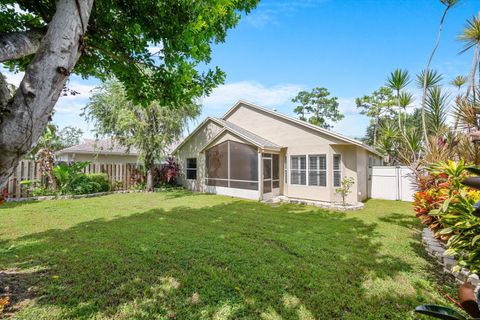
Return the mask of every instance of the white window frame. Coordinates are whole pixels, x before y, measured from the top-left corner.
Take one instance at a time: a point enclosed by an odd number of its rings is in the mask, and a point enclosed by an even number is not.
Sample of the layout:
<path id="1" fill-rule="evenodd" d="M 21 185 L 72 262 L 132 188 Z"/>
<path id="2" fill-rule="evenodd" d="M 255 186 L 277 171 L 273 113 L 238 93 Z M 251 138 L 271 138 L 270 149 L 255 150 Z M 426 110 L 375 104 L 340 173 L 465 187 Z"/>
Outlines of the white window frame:
<path id="1" fill-rule="evenodd" d="M 292 183 L 291 175 L 290 177 L 290 181 L 289 181 L 291 185 L 302 185 L 308 186 L 308 165 L 307 161 L 308 159 L 307 155 L 291 155 L 290 158 L 290 175 L 295 171 L 299 171 L 300 173 L 305 172 L 305 184 L 301 184 L 301 177 L 300 179 L 300 183 Z M 293 169 L 293 162 L 294 164 L 293 158 L 298 158 L 298 169 Z M 301 169 L 301 157 L 304 157 L 305 159 L 305 169 Z"/>
<path id="2" fill-rule="evenodd" d="M 198 163 L 198 158 L 192 157 L 188 158 L 186 158 L 185 162 L 185 178 L 188 180 L 197 180 L 198 176 L 198 169 L 197 171 Z M 195 159 L 196 168 L 190 167 L 188 167 L 189 161 L 189 160 L 194 159 Z M 188 171 L 195 171 L 195 179 L 188 178 Z"/>
<path id="3" fill-rule="evenodd" d="M 308 155 L 307 168 L 308 172 L 307 173 L 307 185 L 315 187 L 320 187 L 324 188 L 328 186 L 328 176 L 327 172 L 328 168 L 328 159 L 327 154 L 310 154 Z M 325 174 L 325 185 L 317 184 L 319 185 L 314 185 L 310 184 L 310 172 L 315 172 L 319 174 L 320 172 L 324 172 Z M 310 167 L 310 158 L 316 158 L 317 160 L 317 169 L 313 170 Z M 325 169 L 320 169 L 320 159 L 322 156 L 325 160 Z M 320 180 L 319 178 L 319 182 L 320 184 Z"/>
<path id="4" fill-rule="evenodd" d="M 333 161 L 332 165 L 333 173 L 332 180 L 333 178 L 333 186 L 336 188 L 341 187 L 342 175 L 342 155 L 340 154 L 334 154 L 333 157 Z M 335 185 L 335 173 L 338 172 L 340 176 L 339 183 L 339 185 Z M 338 169 L 335 169 L 335 158 L 337 157 L 339 158 Z"/>

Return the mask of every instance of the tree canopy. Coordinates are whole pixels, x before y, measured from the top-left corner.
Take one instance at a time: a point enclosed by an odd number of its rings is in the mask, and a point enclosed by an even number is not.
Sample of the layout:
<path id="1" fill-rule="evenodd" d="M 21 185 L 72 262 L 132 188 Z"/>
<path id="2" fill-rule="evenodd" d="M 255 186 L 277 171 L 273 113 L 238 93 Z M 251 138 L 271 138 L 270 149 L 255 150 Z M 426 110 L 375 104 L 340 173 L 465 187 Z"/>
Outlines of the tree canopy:
<path id="1" fill-rule="evenodd" d="M 147 171 L 147 190 L 153 190 L 152 171 L 155 163 L 167 155 L 168 148 L 179 139 L 188 120 L 195 118 L 200 114 L 201 106 L 193 100 L 187 104 L 179 105 L 174 108 L 163 107 L 157 102 L 152 102 L 146 107 L 136 104 L 129 100 L 123 85 L 118 80 L 109 80 L 96 89 L 88 104 L 85 108 L 84 114 L 88 120 L 94 123 L 96 133 L 101 136 L 113 136 L 123 145 L 129 148 L 136 147 L 140 154 L 140 158 Z"/>
<path id="2" fill-rule="evenodd" d="M 328 129 L 334 126 L 330 123 L 339 121 L 343 119 L 344 115 L 340 113 L 338 106 L 339 106 L 337 97 L 330 97 L 330 92 L 325 88 L 316 87 L 309 92 L 307 91 L 300 91 L 295 98 L 292 99 L 292 102 L 299 104 L 294 108 L 294 112 L 298 115 L 300 120 L 307 121 L 312 124 Z"/>
<path id="3" fill-rule="evenodd" d="M 223 82 L 225 75 L 217 66 L 209 67 L 212 44 L 224 42 L 228 30 L 237 24 L 242 14 L 250 12 L 259 0 L 166 1 L 162 0 L 143 1 L 135 0 L 129 1 L 79 0 L 7 1 L 0 3 L 0 41 L 4 44 L 0 49 L 0 61 L 13 70 L 25 71 L 25 75 L 19 87 L 12 95 L 3 76 L 0 77 L 0 184 L 4 181 L 18 161 L 34 147 L 49 121 L 54 106 L 67 83 L 69 75 L 73 73 L 85 78 L 95 77 L 105 81 L 114 76 L 123 84 L 127 97 L 136 104 L 148 107 L 153 100 L 163 107 L 174 108 L 185 104 L 193 98 L 209 94 L 213 88 Z"/>

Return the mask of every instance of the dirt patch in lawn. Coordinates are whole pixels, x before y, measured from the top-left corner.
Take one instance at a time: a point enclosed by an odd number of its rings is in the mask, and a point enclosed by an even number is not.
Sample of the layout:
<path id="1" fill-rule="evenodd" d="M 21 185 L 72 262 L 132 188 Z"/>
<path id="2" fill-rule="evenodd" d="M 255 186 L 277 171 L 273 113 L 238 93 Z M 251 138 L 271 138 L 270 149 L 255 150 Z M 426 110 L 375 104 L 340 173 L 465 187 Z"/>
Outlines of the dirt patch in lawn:
<path id="1" fill-rule="evenodd" d="M 0 310 L 3 309 L 3 312 L 0 311 L 0 318 L 3 318 L 11 316 L 26 306 L 36 297 L 38 290 L 36 286 L 40 279 L 46 275 L 46 271 L 39 271 L 31 272 L 12 269 L 8 270 L 0 270 Z"/>

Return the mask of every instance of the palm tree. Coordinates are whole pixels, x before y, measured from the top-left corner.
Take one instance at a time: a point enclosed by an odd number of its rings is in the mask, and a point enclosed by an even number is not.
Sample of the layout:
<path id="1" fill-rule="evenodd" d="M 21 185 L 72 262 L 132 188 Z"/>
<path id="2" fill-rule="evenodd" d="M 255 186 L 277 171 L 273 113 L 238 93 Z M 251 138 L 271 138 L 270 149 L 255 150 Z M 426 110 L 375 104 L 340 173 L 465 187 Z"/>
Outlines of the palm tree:
<path id="1" fill-rule="evenodd" d="M 420 74 L 417 75 L 417 78 L 416 83 L 418 88 L 423 89 L 423 86 L 426 85 L 427 90 L 435 86 L 441 85 L 440 84 L 443 79 L 443 75 L 435 70 L 431 69 L 429 70 L 422 70 Z"/>
<path id="2" fill-rule="evenodd" d="M 467 77 L 462 75 L 459 75 L 455 77 L 456 78 L 449 83 L 453 86 L 454 86 L 460 91 L 463 86 L 464 85 L 468 82 L 468 78 Z"/>
<path id="3" fill-rule="evenodd" d="M 439 45 L 443 26 L 444 21 L 447 14 L 449 10 L 457 4 L 461 0 L 440 0 L 442 4 L 446 6 L 440 21 L 439 28 L 436 41 L 431 53 L 425 70 L 427 74 L 428 74 L 432 60 Z M 422 118 L 423 134 L 424 140 L 428 145 L 428 140 L 426 124 L 425 113 L 425 106 L 427 91 L 427 77 L 424 77 L 424 81 L 422 97 L 421 105 L 422 113 Z"/>
<path id="4" fill-rule="evenodd" d="M 398 127 L 401 131 L 402 126 L 401 125 L 401 113 L 400 96 L 400 92 L 411 82 L 410 76 L 407 70 L 397 69 L 390 73 L 387 79 L 386 86 L 390 88 L 396 92 L 397 105 L 399 108 Z"/>
<path id="5" fill-rule="evenodd" d="M 468 77 L 461 75 L 459 75 L 455 77 L 455 79 L 450 82 L 451 85 L 456 87 L 458 91 L 456 99 L 456 102 L 457 106 L 462 103 L 461 102 L 462 98 L 461 92 L 461 88 L 468 82 Z M 456 131 L 458 127 L 459 121 L 458 114 L 454 113 L 455 117 L 454 126 L 454 131 Z"/>
<path id="6" fill-rule="evenodd" d="M 467 90 L 467 96 L 471 91 L 475 100 L 475 72 L 477 67 L 479 63 L 479 50 L 478 50 L 480 43 L 480 12 L 477 17 L 473 16 L 472 20 L 467 20 L 467 25 L 463 31 L 458 38 L 460 41 L 465 42 L 464 49 L 459 53 L 464 53 L 472 48 L 474 49 L 472 64 L 470 75 L 470 82 L 469 86 Z"/>
<path id="7" fill-rule="evenodd" d="M 402 91 L 400 94 L 398 101 L 399 106 L 402 110 L 403 108 L 404 120 L 404 124 L 403 122 L 404 129 L 403 127 L 404 133 L 406 130 L 406 116 L 407 118 L 406 112 L 406 108 L 411 106 L 415 99 L 414 100 L 413 94 L 405 91 Z"/>
<path id="8" fill-rule="evenodd" d="M 445 127 L 447 119 L 448 109 L 448 100 L 449 94 L 442 92 L 441 88 L 437 86 L 429 89 L 426 101 L 426 122 L 428 126 L 428 130 L 431 135 L 436 135 L 442 131 Z"/>

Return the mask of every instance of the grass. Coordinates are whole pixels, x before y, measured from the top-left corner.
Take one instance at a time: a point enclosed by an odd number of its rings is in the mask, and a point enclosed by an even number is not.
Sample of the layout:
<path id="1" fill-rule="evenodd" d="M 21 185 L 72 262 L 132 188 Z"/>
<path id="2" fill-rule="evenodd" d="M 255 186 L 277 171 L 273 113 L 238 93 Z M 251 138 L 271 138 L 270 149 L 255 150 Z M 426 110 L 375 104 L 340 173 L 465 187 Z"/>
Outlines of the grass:
<path id="1" fill-rule="evenodd" d="M 95 198 L 8 204 L 0 208 L 0 270 L 10 271 L 3 274 L 3 282 L 9 284 L 18 309 L 14 315 L 17 319 L 61 319 L 76 318 L 116 319 L 406 319 L 415 317 L 412 311 L 416 305 L 424 303 L 449 304 L 441 292 L 450 292 L 450 283 L 442 276 L 434 262 L 427 258 L 420 242 L 420 226 L 413 214 L 410 203 L 374 200 L 369 201 L 364 210 L 346 213 L 330 212 L 311 207 L 295 205 L 274 206 L 225 197 L 175 191 L 149 194 L 118 194 Z"/>

